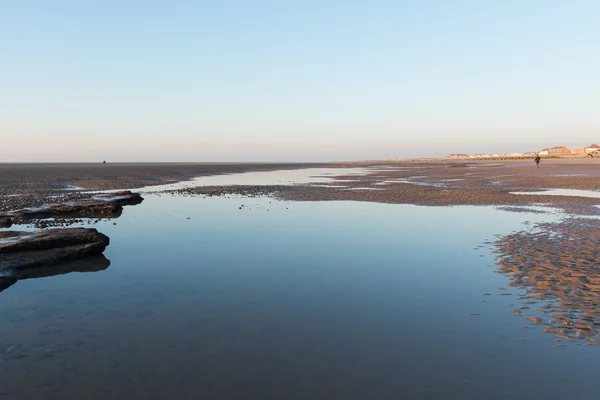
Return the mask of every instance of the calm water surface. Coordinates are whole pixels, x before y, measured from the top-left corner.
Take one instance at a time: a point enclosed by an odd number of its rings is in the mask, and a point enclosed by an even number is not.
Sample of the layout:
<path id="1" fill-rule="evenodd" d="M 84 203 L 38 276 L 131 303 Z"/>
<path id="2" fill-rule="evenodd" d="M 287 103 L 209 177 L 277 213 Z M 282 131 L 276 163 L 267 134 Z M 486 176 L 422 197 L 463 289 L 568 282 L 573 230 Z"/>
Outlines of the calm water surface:
<path id="1" fill-rule="evenodd" d="M 579 197 L 596 198 L 600 198 L 600 192 L 596 191 L 589 190 L 565 189 L 560 188 L 558 189 L 551 189 L 535 191 L 512 192 L 512 194 L 523 195 L 543 195 L 560 196 Z"/>
<path id="2" fill-rule="evenodd" d="M 89 268 L 100 271 L 22 280 L 0 293 L 0 399 L 502 399 L 593 399 L 600 389 L 599 372 L 600 349 L 575 344 L 558 348 L 553 335 L 543 334 L 543 328 L 521 329 L 527 322 L 511 313 L 511 296 L 500 296 L 497 288 L 506 287 L 507 278 L 494 272 L 494 257 L 489 247 L 477 247 L 487 240 L 518 230 L 529 222 L 551 220 L 554 216 L 505 212 L 483 207 L 457 207 L 441 208 L 347 202 L 281 202 L 269 199 L 201 198 L 149 195 L 141 206 L 127 207 L 121 219 L 97 224 L 98 229 L 112 238 L 104 259 Z"/>

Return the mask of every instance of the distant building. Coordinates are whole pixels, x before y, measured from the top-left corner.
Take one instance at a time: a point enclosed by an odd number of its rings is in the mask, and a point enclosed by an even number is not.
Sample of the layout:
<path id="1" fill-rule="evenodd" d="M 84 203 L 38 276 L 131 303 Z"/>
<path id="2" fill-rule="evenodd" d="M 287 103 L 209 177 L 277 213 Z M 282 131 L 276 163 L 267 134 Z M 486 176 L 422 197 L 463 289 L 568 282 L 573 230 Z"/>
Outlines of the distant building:
<path id="1" fill-rule="evenodd" d="M 455 154 L 451 154 L 446 158 L 467 158 L 469 157 L 468 154 L 457 153 Z"/>
<path id="2" fill-rule="evenodd" d="M 598 151 L 600 150 L 600 146 L 599 146 L 596 144 L 591 144 L 591 145 L 585 148 L 585 153 L 589 153 L 593 152 Z"/>
<path id="3" fill-rule="evenodd" d="M 477 154 L 470 156 L 470 158 L 490 158 L 493 156 L 490 154 Z"/>
<path id="4" fill-rule="evenodd" d="M 584 154 L 586 153 L 586 149 L 585 147 L 582 147 L 578 148 L 572 148 L 571 151 L 572 154 Z"/>
<path id="5" fill-rule="evenodd" d="M 555 147 L 543 149 L 539 151 L 539 155 L 562 155 L 571 154 L 571 150 L 565 146 L 557 146 Z"/>

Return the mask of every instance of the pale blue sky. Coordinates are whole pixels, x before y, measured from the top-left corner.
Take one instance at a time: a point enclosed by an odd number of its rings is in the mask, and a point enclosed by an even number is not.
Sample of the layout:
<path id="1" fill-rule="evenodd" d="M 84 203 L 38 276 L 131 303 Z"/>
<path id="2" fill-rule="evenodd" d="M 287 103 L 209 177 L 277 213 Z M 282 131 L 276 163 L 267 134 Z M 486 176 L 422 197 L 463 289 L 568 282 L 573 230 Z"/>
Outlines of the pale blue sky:
<path id="1" fill-rule="evenodd" d="M 170 1 L 0 0 L 0 161 L 148 161 L 337 160 L 444 155 L 457 152 L 537 150 L 548 145 L 582 145 L 600 141 L 600 0 L 445 0 L 397 1 L 260 0 Z"/>

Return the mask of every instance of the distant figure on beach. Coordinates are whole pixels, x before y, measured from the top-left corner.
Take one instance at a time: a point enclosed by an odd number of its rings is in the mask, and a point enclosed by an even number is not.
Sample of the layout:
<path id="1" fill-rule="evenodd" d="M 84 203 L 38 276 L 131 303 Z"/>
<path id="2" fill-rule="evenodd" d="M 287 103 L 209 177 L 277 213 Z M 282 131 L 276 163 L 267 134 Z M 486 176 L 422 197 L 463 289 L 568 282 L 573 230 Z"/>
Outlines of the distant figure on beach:
<path id="1" fill-rule="evenodd" d="M 539 168 L 539 164 L 541 160 L 541 156 L 539 155 L 537 155 L 534 160 L 534 161 L 536 164 L 536 168 Z"/>
<path id="2" fill-rule="evenodd" d="M 103 161 L 103 164 L 106 164 L 106 161 Z"/>

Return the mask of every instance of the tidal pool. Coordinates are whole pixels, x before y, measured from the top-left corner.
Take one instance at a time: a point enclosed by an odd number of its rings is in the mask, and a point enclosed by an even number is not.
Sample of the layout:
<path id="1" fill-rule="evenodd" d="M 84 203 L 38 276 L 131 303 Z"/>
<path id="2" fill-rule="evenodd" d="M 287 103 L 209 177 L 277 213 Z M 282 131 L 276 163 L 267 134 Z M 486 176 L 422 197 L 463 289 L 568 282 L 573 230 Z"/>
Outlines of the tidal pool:
<path id="1" fill-rule="evenodd" d="M 575 342 L 561 348 L 541 327 L 521 328 L 527 321 L 510 313 L 519 291 L 507 288 L 508 278 L 498 273 L 489 242 L 534 223 L 557 220 L 555 215 L 506 212 L 490 207 L 431 207 L 351 202 L 284 202 L 266 198 L 205 198 L 153 194 L 137 207 L 127 207 L 120 218 L 94 225 L 112 240 L 98 266 L 79 268 L 77 272 L 20 281 L 0 292 L 0 398 L 5 399 L 516 399 L 591 399 L 600 389 L 597 364 L 600 349 Z"/>
<path id="2" fill-rule="evenodd" d="M 556 189 L 550 189 L 535 191 L 511 192 L 511 194 L 520 195 L 538 195 L 561 196 L 579 197 L 592 198 L 600 198 L 600 192 L 598 191 L 587 190 L 571 189 L 565 189 L 560 188 Z"/>
<path id="3" fill-rule="evenodd" d="M 155 186 L 150 186 L 135 190 L 145 192 L 152 192 L 168 190 L 172 190 L 202 186 L 243 185 L 286 185 L 309 184 L 319 184 L 336 182 L 334 177 L 344 175 L 365 175 L 370 171 L 366 168 L 306 168 L 295 170 L 282 170 L 251 172 L 216 175 L 204 176 L 198 177 L 190 181 L 184 181 L 170 184 Z"/>

